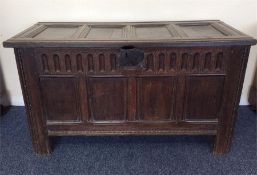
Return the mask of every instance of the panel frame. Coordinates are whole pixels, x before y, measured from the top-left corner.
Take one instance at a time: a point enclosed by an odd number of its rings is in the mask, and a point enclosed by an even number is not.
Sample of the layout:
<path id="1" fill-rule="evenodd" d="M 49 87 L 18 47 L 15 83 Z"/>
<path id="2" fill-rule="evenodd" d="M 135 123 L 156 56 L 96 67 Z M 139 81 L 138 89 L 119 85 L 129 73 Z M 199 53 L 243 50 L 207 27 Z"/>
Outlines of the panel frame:
<path id="1" fill-rule="evenodd" d="M 148 76 L 139 76 L 135 78 L 137 79 L 136 86 L 136 101 L 137 105 L 136 116 L 136 122 L 154 123 L 163 122 L 176 122 L 176 98 L 177 80 L 177 76 L 170 76 L 172 75 L 164 76 L 160 76 L 150 75 Z M 142 95 L 142 80 L 148 79 L 152 79 L 150 78 L 157 78 L 162 79 L 160 78 L 170 79 L 173 85 L 172 90 L 172 94 L 173 100 L 171 100 L 171 110 L 168 119 L 164 120 L 145 120 L 141 117 L 143 117 L 141 105 L 142 105 Z"/>
<path id="2" fill-rule="evenodd" d="M 39 83 L 41 95 L 42 106 L 43 110 L 43 114 L 47 125 L 65 125 L 78 124 L 83 122 L 83 118 L 81 106 L 83 103 L 81 100 L 80 94 L 79 91 L 79 81 L 77 76 L 73 75 L 39 75 Z M 41 80 L 42 79 L 51 79 L 53 78 L 69 78 L 73 79 L 74 87 L 75 97 L 74 97 L 76 102 L 75 107 L 76 105 L 76 110 L 75 114 L 77 115 L 77 119 L 75 120 L 48 120 L 47 117 L 47 112 L 44 100 L 42 87 Z"/>
<path id="3" fill-rule="evenodd" d="M 125 123 L 129 120 L 128 117 L 129 110 L 128 107 L 128 77 L 119 75 L 105 76 L 97 75 L 89 75 L 87 76 L 86 77 L 87 91 L 88 103 L 89 113 L 89 117 L 88 122 L 91 123 L 111 124 L 116 123 Z M 93 90 L 92 89 L 92 83 L 90 83 L 90 79 L 105 79 L 103 78 L 120 79 L 123 81 L 124 85 L 123 91 L 124 93 L 124 104 L 123 108 L 124 112 L 123 120 L 94 120 L 93 110 L 92 99 Z"/>
<path id="4" fill-rule="evenodd" d="M 220 113 L 222 109 L 221 108 L 223 100 L 223 94 L 225 90 L 224 88 L 225 86 L 226 78 L 226 74 L 191 74 L 187 76 L 186 75 L 185 86 L 185 90 L 183 106 L 183 111 L 182 120 L 186 122 L 197 123 L 217 123 L 219 119 Z M 195 78 L 196 77 L 200 78 L 199 77 L 205 78 L 205 76 L 208 80 L 208 76 L 210 78 L 214 77 L 218 77 L 222 79 L 223 79 L 222 86 L 222 88 L 220 96 L 220 102 L 216 116 L 216 118 L 214 119 L 193 119 L 187 118 L 187 115 L 188 101 L 187 101 L 190 89 L 190 87 L 189 82 L 191 77 Z"/>

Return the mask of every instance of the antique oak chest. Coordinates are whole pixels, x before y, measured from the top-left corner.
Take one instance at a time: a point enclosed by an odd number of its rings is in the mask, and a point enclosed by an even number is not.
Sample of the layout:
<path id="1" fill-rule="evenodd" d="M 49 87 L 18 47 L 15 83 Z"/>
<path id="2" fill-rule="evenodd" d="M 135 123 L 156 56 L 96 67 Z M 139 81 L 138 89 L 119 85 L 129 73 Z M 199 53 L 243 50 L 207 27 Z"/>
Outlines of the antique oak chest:
<path id="1" fill-rule="evenodd" d="M 35 152 L 42 154 L 47 154 L 51 152 L 50 136 L 95 135 L 206 135 L 214 136 L 213 153 L 220 154 L 229 151 L 236 113 L 239 103 L 250 47 L 257 41 L 220 21 L 212 20 L 210 21 L 141 22 L 135 23 L 89 23 L 85 22 L 65 23 L 54 23 L 48 22 L 38 23 L 3 43 L 5 47 L 14 47 L 16 59 L 25 102 L 29 127 Z"/>

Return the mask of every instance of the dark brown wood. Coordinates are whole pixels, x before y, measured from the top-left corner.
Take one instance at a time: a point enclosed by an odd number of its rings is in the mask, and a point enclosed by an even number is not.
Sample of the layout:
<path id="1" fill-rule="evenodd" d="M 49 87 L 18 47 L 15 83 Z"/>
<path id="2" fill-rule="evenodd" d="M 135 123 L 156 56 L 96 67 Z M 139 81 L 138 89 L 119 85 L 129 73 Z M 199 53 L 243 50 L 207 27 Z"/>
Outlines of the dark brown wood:
<path id="1" fill-rule="evenodd" d="M 186 120 L 197 120 L 201 119 L 208 120 L 214 120 L 218 118 L 218 114 L 220 107 L 223 93 L 224 81 L 225 77 L 222 75 L 201 75 L 197 76 L 194 76 L 186 78 L 188 79 L 186 84 L 187 88 L 186 97 L 186 101 L 184 107 L 184 116 Z M 201 106 L 197 109 L 196 106 Z"/>
<path id="2" fill-rule="evenodd" d="M 42 94 L 40 91 L 40 85 L 37 70 L 34 65 L 36 65 L 34 57 L 34 49 L 19 49 L 15 48 L 15 55 L 21 84 L 25 105 L 27 114 L 28 124 L 30 132 L 32 138 L 32 142 L 35 152 L 39 154 L 47 154 L 51 153 L 51 145 L 47 131 L 47 127 L 46 120 L 43 115 L 43 106 L 40 98 Z"/>
<path id="3" fill-rule="evenodd" d="M 51 152 L 49 136 L 77 135 L 184 135 L 210 135 L 215 136 L 213 153 L 220 154 L 227 152 L 230 147 L 236 113 L 239 102 L 250 46 L 256 44 L 256 40 L 228 26 L 220 21 L 188 21 L 182 22 L 128 23 L 39 23 L 3 43 L 5 47 L 15 47 L 16 59 L 25 102 L 30 130 L 35 151 L 40 154 L 47 154 Z"/>
<path id="4" fill-rule="evenodd" d="M 45 115 L 47 121 L 50 122 L 80 122 L 81 120 L 81 110 L 79 104 L 80 104 L 78 84 L 76 77 L 65 77 L 57 76 L 59 77 L 51 76 L 41 76 L 40 79 L 40 83 L 42 95 L 42 99 L 44 107 L 44 117 Z"/>
<path id="5" fill-rule="evenodd" d="M 91 110 L 91 114 L 90 118 L 92 122 L 99 122 L 104 121 L 102 122 L 115 121 L 126 121 L 127 119 L 127 113 L 128 109 L 127 104 L 127 82 L 126 78 L 116 77 L 118 78 L 108 77 L 101 78 L 99 77 L 90 77 L 88 83 L 89 81 L 89 86 L 90 90 L 89 91 L 89 106 Z"/>
<path id="6" fill-rule="evenodd" d="M 230 57 L 227 61 L 227 66 L 228 68 L 226 76 L 226 80 L 224 86 L 224 90 L 223 101 L 221 104 L 221 110 L 219 114 L 219 126 L 216 137 L 214 145 L 214 153 L 218 154 L 222 154 L 228 152 L 231 142 L 232 136 L 235 120 L 236 113 L 238 108 L 240 97 L 242 89 L 244 78 L 250 47 L 240 47 L 232 47 L 230 51 Z M 232 58 L 238 58 L 234 60 Z"/>
<path id="7" fill-rule="evenodd" d="M 160 77 L 148 77 L 138 78 L 138 88 L 137 92 L 138 96 L 138 117 L 137 115 L 138 120 L 153 121 L 163 121 L 174 120 L 174 110 L 175 88 L 176 82 L 174 77 L 164 77 L 158 76 Z"/>
<path id="8" fill-rule="evenodd" d="M 251 86 L 249 96 L 249 102 L 252 108 L 252 109 L 256 111 L 257 107 L 257 65 L 255 69 L 254 79 Z"/>

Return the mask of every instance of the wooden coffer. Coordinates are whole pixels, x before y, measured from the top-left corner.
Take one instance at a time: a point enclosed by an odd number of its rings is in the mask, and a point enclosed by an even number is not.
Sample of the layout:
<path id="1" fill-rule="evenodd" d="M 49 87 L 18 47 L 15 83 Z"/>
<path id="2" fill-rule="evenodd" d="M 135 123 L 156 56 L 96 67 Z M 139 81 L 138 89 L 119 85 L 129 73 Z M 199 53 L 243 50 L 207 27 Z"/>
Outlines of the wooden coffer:
<path id="1" fill-rule="evenodd" d="M 214 135 L 214 153 L 221 154 L 229 150 L 234 122 L 242 88 L 250 46 L 256 44 L 256 40 L 236 30 L 220 21 L 181 21 L 178 22 L 111 23 L 38 23 L 23 32 L 4 42 L 4 47 L 15 47 L 15 54 L 27 112 L 27 116 L 34 149 L 38 154 L 46 154 L 51 152 L 49 137 L 53 136 L 76 135 L 182 135 Z"/>

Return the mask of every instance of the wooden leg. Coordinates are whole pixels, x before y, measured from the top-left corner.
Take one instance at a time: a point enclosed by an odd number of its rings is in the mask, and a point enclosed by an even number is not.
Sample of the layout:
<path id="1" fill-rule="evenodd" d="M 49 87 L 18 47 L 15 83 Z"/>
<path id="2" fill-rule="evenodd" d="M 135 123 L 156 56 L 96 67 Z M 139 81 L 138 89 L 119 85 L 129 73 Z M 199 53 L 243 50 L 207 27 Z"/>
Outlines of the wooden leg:
<path id="1" fill-rule="evenodd" d="M 50 154 L 51 152 L 51 146 L 49 137 L 47 132 L 46 125 L 46 120 L 43 114 L 43 105 L 40 99 L 41 94 L 39 84 L 39 79 L 37 73 L 36 66 L 29 67 L 28 65 L 36 65 L 34 57 L 34 51 L 30 49 L 15 49 L 16 61 L 19 73 L 20 80 L 24 99 L 27 116 L 27 119 L 33 147 L 35 152 L 41 155 Z"/>
<path id="2" fill-rule="evenodd" d="M 221 129 L 215 137 L 214 140 L 213 150 L 213 154 L 217 155 L 221 155 L 229 152 L 231 144 L 232 130 L 224 129 L 222 131 Z"/>
<path id="3" fill-rule="evenodd" d="M 213 150 L 213 154 L 216 155 L 221 155 L 227 153 L 227 149 L 226 149 L 225 145 L 220 142 L 217 136 L 216 136 L 214 140 Z"/>
<path id="4" fill-rule="evenodd" d="M 33 145 L 34 151 L 38 154 L 43 155 L 47 155 L 51 154 L 52 150 L 50 139 L 51 138 L 47 137 L 42 140 L 42 139 L 33 140 Z"/>
<path id="5" fill-rule="evenodd" d="M 38 154 L 42 155 L 46 155 L 51 153 L 52 152 L 51 145 L 50 137 L 48 136 L 46 131 L 43 127 L 36 124 L 36 122 L 35 120 L 33 125 L 31 125 L 31 120 L 28 120 L 29 124 L 29 128 L 32 141 L 34 151 Z M 37 127 L 38 126 L 40 127 Z"/>
<path id="6" fill-rule="evenodd" d="M 43 122 L 42 116 L 40 115 L 33 115 L 33 111 L 30 111 L 28 107 L 26 105 L 27 113 L 27 119 L 30 133 L 34 150 L 37 154 L 44 155 L 49 154 L 52 152 L 51 149 L 51 145 L 50 138 L 48 135 L 46 127 Z"/>

